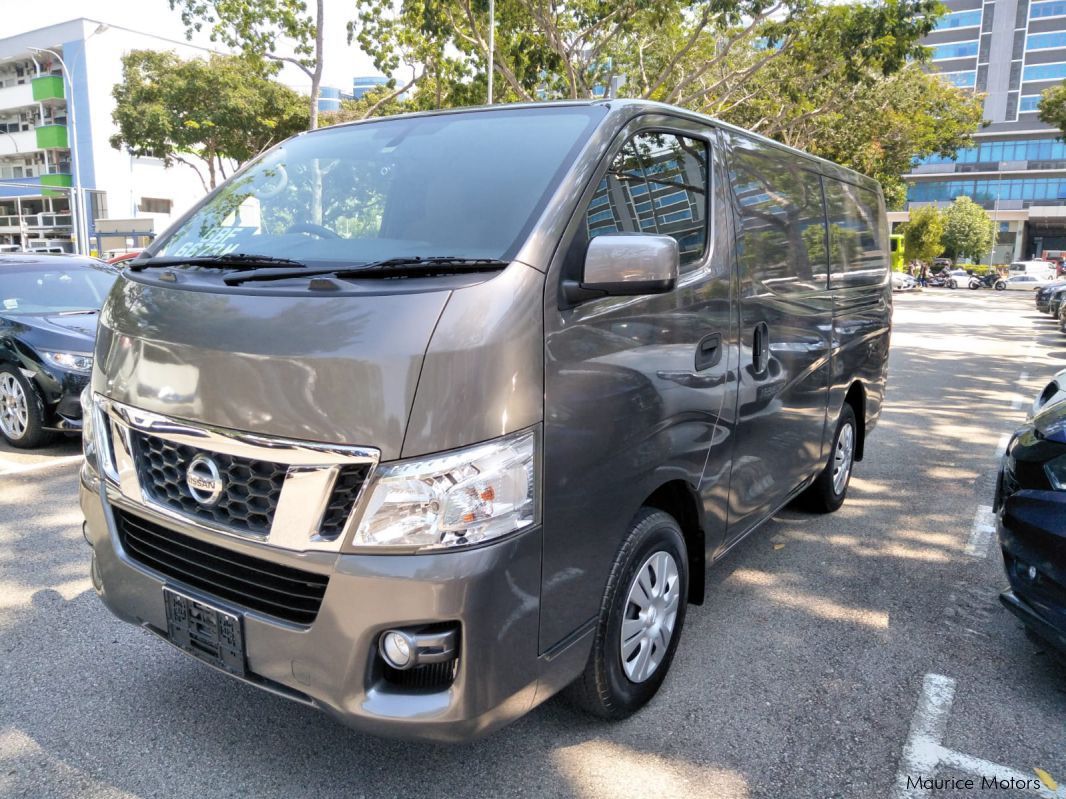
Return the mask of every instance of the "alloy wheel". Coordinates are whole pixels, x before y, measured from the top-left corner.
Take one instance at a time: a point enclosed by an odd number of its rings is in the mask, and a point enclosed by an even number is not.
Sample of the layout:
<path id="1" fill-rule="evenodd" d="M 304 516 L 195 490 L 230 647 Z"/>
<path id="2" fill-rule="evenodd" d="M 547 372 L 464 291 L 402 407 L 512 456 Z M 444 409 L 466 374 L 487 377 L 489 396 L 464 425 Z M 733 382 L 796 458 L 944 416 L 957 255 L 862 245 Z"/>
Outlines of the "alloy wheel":
<path id="1" fill-rule="evenodd" d="M 27 397 L 22 386 L 12 374 L 5 373 L 0 376 L 0 429 L 9 439 L 20 439 L 25 435 L 29 420 Z"/>

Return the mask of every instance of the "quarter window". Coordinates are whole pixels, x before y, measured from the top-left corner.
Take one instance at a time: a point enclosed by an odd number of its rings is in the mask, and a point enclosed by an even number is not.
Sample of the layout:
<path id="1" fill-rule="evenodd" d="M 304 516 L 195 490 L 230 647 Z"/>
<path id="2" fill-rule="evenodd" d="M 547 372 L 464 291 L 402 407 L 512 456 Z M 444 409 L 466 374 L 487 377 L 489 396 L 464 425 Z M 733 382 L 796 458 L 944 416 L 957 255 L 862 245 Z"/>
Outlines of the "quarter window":
<path id="1" fill-rule="evenodd" d="M 703 257 L 707 239 L 708 146 L 702 141 L 666 132 L 649 132 L 636 135 L 627 142 L 615 157 L 589 206 L 586 221 L 589 237 L 615 233 L 645 233 L 669 235 L 678 241 L 682 265 L 694 263 Z"/>

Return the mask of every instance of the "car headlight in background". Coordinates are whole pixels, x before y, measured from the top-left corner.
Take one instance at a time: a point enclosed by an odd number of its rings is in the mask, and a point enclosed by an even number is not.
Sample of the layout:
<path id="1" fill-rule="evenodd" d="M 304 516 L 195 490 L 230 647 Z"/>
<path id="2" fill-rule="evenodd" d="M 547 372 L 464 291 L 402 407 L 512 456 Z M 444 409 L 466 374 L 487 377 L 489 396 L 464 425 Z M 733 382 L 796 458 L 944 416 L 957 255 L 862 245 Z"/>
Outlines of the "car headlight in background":
<path id="1" fill-rule="evenodd" d="M 531 430 L 447 453 L 379 466 L 375 472 L 366 509 L 351 542 L 355 548 L 392 547 L 416 551 L 445 549 L 479 544 L 523 529 L 535 523 L 537 511 L 536 436 Z"/>
<path id="2" fill-rule="evenodd" d="M 1052 486 L 1055 490 L 1066 491 L 1066 455 L 1061 455 L 1044 464 L 1044 468 L 1045 472 Z"/>
<path id="3" fill-rule="evenodd" d="M 65 370 L 87 373 L 91 371 L 93 363 L 93 354 L 57 351 L 39 351 L 47 363 Z"/>

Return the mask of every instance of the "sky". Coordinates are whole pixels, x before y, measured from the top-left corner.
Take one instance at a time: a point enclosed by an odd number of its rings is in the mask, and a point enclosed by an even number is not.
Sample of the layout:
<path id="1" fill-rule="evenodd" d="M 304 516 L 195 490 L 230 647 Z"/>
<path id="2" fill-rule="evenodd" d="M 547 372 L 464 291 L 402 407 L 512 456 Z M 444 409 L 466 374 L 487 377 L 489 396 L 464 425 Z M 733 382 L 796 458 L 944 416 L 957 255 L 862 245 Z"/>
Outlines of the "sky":
<path id="1" fill-rule="evenodd" d="M 43 4 L 28 3 L 23 0 L 0 0 L 0 16 L 3 20 L 0 38 L 76 18 L 85 17 L 173 39 L 185 40 L 179 13 L 170 10 L 168 0 L 49 0 Z M 369 58 L 354 45 L 347 46 L 346 22 L 354 16 L 354 0 L 325 0 L 325 31 L 324 84 L 350 90 L 353 76 L 370 75 L 376 72 Z M 284 83 L 298 83 L 301 79 L 298 70 L 285 70 Z M 194 43 L 211 46 L 206 36 L 202 36 Z"/>

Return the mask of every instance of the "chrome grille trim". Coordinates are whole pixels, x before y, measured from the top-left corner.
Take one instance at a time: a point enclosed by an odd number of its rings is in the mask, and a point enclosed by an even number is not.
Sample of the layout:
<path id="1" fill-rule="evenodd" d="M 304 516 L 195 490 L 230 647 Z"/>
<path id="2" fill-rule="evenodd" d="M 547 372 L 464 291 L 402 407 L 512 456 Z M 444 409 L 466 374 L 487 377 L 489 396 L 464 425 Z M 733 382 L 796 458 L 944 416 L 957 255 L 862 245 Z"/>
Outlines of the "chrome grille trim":
<path id="1" fill-rule="evenodd" d="M 146 411 L 94 394 L 98 421 L 97 430 L 102 469 L 110 492 L 117 492 L 127 501 L 150 509 L 156 514 L 215 533 L 263 543 L 291 551 L 338 551 L 348 534 L 381 453 L 375 448 L 324 444 L 261 435 L 198 424 Z M 184 513 L 157 500 L 141 485 L 132 438 L 132 430 L 209 453 L 217 453 L 243 459 L 281 464 L 288 469 L 269 532 L 264 534 L 211 522 L 200 516 Z M 320 532 L 338 475 L 344 466 L 362 465 L 368 470 L 342 530 L 322 536 Z"/>

